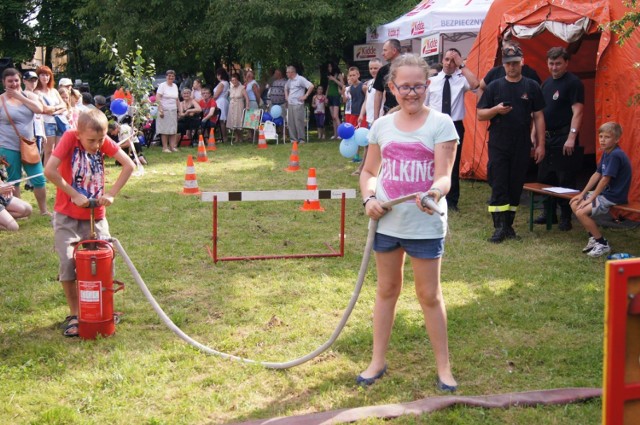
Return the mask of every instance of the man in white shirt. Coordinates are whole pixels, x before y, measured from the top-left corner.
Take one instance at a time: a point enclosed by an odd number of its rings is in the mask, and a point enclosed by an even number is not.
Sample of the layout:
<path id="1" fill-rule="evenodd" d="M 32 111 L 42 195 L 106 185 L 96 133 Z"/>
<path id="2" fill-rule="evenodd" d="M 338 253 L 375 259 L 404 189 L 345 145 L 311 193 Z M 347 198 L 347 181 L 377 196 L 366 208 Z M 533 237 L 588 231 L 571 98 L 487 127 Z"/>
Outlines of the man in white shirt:
<path id="1" fill-rule="evenodd" d="M 295 66 L 288 66 L 286 71 L 288 80 L 285 86 L 285 98 L 288 104 L 288 119 L 289 131 L 291 142 L 305 143 L 305 101 L 314 89 L 314 85 L 305 78 L 297 74 Z"/>
<path id="2" fill-rule="evenodd" d="M 454 47 L 445 52 L 442 71 L 430 78 L 426 105 L 436 110 L 451 116 L 460 140 L 451 176 L 451 188 L 446 197 L 449 210 L 458 211 L 458 202 L 460 194 L 459 175 L 459 166 L 464 133 L 463 119 L 465 114 L 464 103 L 464 94 L 470 90 L 477 90 L 479 83 L 477 77 L 466 67 L 459 51 Z"/>

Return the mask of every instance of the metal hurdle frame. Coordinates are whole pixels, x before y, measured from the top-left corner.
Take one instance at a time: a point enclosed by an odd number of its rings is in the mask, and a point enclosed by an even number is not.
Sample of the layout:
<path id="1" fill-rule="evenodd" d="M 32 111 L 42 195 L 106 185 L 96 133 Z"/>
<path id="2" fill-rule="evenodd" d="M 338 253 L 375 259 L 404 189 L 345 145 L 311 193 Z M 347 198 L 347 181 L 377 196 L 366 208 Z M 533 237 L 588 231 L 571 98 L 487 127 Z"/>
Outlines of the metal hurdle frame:
<path id="1" fill-rule="evenodd" d="M 218 192 L 203 192 L 200 199 L 204 202 L 212 202 L 212 248 L 206 247 L 215 265 L 219 261 L 263 260 L 272 259 L 309 258 L 330 257 L 344 257 L 345 224 L 346 198 L 356 198 L 356 189 L 331 189 L 327 190 L 292 190 L 258 191 Z M 218 257 L 218 202 L 247 201 L 272 201 L 317 200 L 341 199 L 340 228 L 340 248 L 337 253 L 328 243 L 324 243 L 329 249 L 330 253 L 315 253 L 247 256 Z"/>

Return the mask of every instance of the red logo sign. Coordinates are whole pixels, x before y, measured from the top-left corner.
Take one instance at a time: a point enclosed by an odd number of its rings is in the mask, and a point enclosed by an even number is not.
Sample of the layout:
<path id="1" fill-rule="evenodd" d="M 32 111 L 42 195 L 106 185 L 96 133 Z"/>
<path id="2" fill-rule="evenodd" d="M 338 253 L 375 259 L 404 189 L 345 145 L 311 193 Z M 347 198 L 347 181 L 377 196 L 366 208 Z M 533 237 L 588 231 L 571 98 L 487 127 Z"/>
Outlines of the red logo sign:
<path id="1" fill-rule="evenodd" d="M 425 39 L 423 39 L 422 52 L 421 51 L 422 56 L 428 56 L 439 53 L 438 52 L 439 42 L 437 35 L 436 37 L 432 37 Z"/>
<path id="2" fill-rule="evenodd" d="M 408 16 L 412 16 L 417 14 L 424 10 L 425 10 L 432 6 L 435 2 L 435 0 L 428 0 L 430 1 L 423 2 L 419 4 L 412 10 L 405 15 Z"/>
<path id="3" fill-rule="evenodd" d="M 398 27 L 394 28 L 392 28 L 388 29 L 388 37 L 391 38 L 395 38 L 399 37 L 400 33 L 400 28 Z"/>
<path id="4" fill-rule="evenodd" d="M 376 29 L 372 30 L 371 29 L 370 36 L 370 40 L 377 40 L 379 37 L 379 35 Z"/>
<path id="5" fill-rule="evenodd" d="M 376 58 L 376 46 L 365 45 L 363 46 L 359 46 L 356 48 L 355 57 L 356 60 L 361 59 L 371 59 Z"/>
<path id="6" fill-rule="evenodd" d="M 425 25 L 423 21 L 415 21 L 411 23 L 411 35 L 414 36 L 421 35 L 425 33 Z"/>

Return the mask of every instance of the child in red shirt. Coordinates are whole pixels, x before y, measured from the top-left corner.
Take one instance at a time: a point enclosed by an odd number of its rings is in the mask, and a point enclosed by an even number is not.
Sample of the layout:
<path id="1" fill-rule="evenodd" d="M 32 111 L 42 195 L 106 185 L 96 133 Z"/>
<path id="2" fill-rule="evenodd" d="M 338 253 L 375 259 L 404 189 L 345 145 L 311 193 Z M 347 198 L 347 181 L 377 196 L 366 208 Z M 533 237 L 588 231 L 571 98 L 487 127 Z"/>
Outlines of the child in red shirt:
<path id="1" fill-rule="evenodd" d="M 75 264 L 73 256 L 73 244 L 87 238 L 90 232 L 90 221 L 89 199 L 97 199 L 99 206 L 95 208 L 95 231 L 98 238 L 105 239 L 110 237 L 105 212 L 105 207 L 113 204 L 114 198 L 125 184 L 136 167 L 127 154 L 112 140 L 107 135 L 108 122 L 106 116 L 99 109 L 91 109 L 80 114 L 77 125 L 77 130 L 69 130 L 62 136 L 45 167 L 45 177 L 57 187 L 54 209 L 54 230 L 55 248 L 60 260 L 59 276 L 71 314 L 65 319 L 66 325 L 63 335 L 69 337 L 78 336 L 78 300 L 76 284 Z M 115 158 L 123 167 L 116 181 L 107 192 L 104 187 L 104 155 Z"/>
<path id="2" fill-rule="evenodd" d="M 212 92 L 210 87 L 203 87 L 201 90 L 202 98 L 199 102 L 203 115 L 201 123 L 202 134 L 205 138 L 208 136 L 210 129 L 215 128 L 216 123 L 218 118 L 216 114 L 217 104 L 215 100 L 212 96 Z"/>

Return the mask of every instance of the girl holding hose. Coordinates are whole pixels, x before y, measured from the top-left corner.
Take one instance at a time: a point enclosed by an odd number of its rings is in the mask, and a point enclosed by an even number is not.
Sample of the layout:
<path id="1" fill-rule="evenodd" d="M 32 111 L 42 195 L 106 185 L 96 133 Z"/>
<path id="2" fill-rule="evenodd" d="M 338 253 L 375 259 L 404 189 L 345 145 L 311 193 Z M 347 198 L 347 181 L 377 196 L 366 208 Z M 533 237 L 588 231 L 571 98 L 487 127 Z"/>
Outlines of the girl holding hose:
<path id="1" fill-rule="evenodd" d="M 375 121 L 369 134 L 369 150 L 360 178 L 360 185 L 366 214 L 378 223 L 374 244 L 378 282 L 373 318 L 373 352 L 370 364 L 357 378 L 357 383 L 363 386 L 371 385 L 385 374 L 387 369 L 385 358 L 395 317 L 396 305 L 403 283 L 403 269 L 405 254 L 409 255 L 414 273 L 416 294 L 422 310 L 426 328 L 434 354 L 437 372 L 436 387 L 441 391 L 454 392 L 458 385 L 452 373 L 449 356 L 446 312 L 440 284 L 441 259 L 444 252 L 444 239 L 447 227 L 447 215 L 433 214 L 433 210 L 422 206 L 419 198 L 388 208 L 381 206 L 384 202 L 414 193 L 425 192 L 436 202 L 441 210 L 446 211 L 446 195 L 450 187 L 450 178 L 459 137 L 449 116 L 424 106 L 428 85 L 428 66 L 423 59 L 415 55 L 402 55 L 392 63 L 387 84 L 398 101 L 400 109 Z"/>

